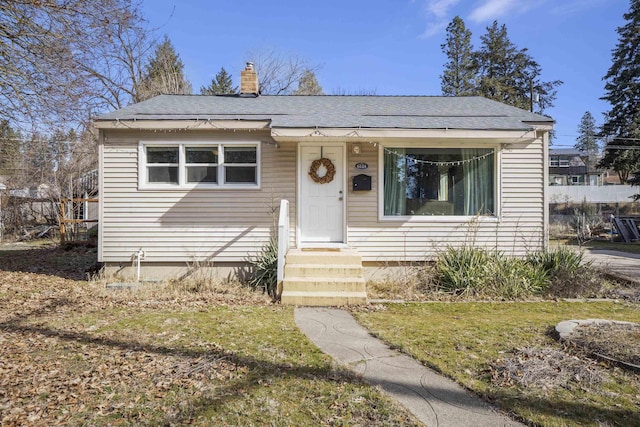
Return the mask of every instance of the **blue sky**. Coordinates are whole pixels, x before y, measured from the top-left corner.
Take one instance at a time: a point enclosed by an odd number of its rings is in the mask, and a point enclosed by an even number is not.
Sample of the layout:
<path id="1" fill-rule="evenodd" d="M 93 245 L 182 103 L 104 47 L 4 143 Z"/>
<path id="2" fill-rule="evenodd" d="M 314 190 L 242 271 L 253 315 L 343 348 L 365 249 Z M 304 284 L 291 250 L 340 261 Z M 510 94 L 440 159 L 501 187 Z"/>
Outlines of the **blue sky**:
<path id="1" fill-rule="evenodd" d="M 152 27 L 169 36 L 185 65 L 185 72 L 196 92 L 210 81 L 223 66 L 237 81 L 250 51 L 269 49 L 299 56 L 320 67 L 316 74 L 325 92 L 372 90 L 378 95 L 440 95 L 440 77 L 446 59 L 439 48 L 445 39 L 445 27 L 455 15 L 461 16 L 472 33 L 474 48 L 479 46 L 479 38 L 494 20 L 507 26 L 510 39 L 520 48 L 526 48 L 543 69 L 542 80 L 563 80 L 554 107 L 545 112 L 557 121 L 555 146 L 573 146 L 579 122 L 585 111 L 591 111 L 599 125 L 608 105 L 599 99 L 604 93 L 602 78 L 610 67 L 611 53 L 617 42 L 616 28 L 624 24 L 623 15 L 629 8 L 629 0 L 343 0 L 302 1 L 282 0 L 145 0 L 145 13 Z"/>

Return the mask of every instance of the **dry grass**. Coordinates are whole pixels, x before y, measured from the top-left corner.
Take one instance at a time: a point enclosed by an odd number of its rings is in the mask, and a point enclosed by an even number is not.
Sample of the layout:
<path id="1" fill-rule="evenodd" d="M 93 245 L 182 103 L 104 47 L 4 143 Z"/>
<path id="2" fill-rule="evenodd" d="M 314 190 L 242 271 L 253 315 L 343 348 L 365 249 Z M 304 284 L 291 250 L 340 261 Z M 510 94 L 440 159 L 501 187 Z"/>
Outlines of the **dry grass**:
<path id="1" fill-rule="evenodd" d="M 0 426 L 104 425 L 399 425 L 414 426 L 418 424 L 408 412 L 348 372 L 335 368 L 330 358 L 319 351 L 295 326 L 292 308 L 272 305 L 264 294 L 250 291 L 234 283 L 206 283 L 196 280 L 143 285 L 135 289 L 109 290 L 99 281 L 79 281 L 91 263 L 89 249 L 65 252 L 54 248 L 0 253 Z"/>

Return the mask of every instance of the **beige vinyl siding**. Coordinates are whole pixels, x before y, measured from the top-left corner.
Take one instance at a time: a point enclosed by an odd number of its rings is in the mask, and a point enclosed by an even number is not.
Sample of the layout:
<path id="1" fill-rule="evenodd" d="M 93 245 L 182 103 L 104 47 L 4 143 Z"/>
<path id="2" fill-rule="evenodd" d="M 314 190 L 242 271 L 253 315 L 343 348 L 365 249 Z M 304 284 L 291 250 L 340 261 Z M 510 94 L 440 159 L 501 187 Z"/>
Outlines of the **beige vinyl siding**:
<path id="1" fill-rule="evenodd" d="M 359 250 L 365 261 L 373 262 L 390 261 L 418 261 L 432 258 L 440 250 L 450 245 L 458 247 L 465 244 L 472 244 L 497 249 L 506 253 L 520 256 L 544 246 L 544 166 L 543 145 L 541 139 L 531 143 L 507 146 L 500 151 L 499 174 L 497 184 L 498 188 L 499 217 L 474 219 L 449 217 L 445 218 L 423 217 L 418 221 L 378 220 L 379 205 L 378 182 L 380 175 L 378 160 L 379 147 L 369 144 L 362 144 L 362 154 L 356 156 L 350 153 L 348 160 L 350 184 L 352 176 L 361 173 L 353 168 L 356 162 L 368 162 L 369 168 L 363 172 L 372 176 L 372 192 L 349 192 L 348 207 L 348 243 Z"/>
<path id="2" fill-rule="evenodd" d="M 280 198 L 287 198 L 291 204 L 291 228 L 295 231 L 295 191 L 296 155 L 295 144 L 281 144 L 278 149 L 267 133 L 257 131 L 238 134 L 231 132 L 148 132 L 111 130 L 105 132 L 102 165 L 102 235 L 101 250 L 103 262 L 129 262 L 133 253 L 141 247 L 145 252 L 145 262 L 187 262 L 207 260 L 214 262 L 241 262 L 256 254 L 272 235 L 274 219 L 273 207 L 278 207 Z M 184 189 L 138 190 L 138 141 L 165 141 L 188 142 L 193 140 L 221 142 L 240 141 L 261 141 L 261 189 Z M 296 241 L 293 233 L 290 241 Z"/>

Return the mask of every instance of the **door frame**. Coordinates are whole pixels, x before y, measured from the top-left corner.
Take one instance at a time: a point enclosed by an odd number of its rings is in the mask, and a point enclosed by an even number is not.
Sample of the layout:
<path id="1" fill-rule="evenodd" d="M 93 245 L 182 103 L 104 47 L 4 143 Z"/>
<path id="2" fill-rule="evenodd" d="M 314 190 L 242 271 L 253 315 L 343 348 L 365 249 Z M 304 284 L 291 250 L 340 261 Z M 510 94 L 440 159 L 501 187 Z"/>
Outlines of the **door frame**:
<path id="1" fill-rule="evenodd" d="M 347 184 L 347 155 L 345 142 L 338 142 L 306 141 L 297 143 L 297 151 L 296 155 L 297 159 L 296 205 L 296 248 L 344 248 L 348 246 L 347 223 L 347 197 L 348 193 Z M 340 147 L 342 150 L 342 185 L 343 189 L 342 218 L 343 226 L 342 235 L 342 242 L 310 243 L 303 243 L 301 237 L 301 202 L 302 197 L 300 189 L 302 179 L 306 177 L 308 171 L 302 167 L 302 163 L 301 148 L 304 146 L 323 146 Z"/>

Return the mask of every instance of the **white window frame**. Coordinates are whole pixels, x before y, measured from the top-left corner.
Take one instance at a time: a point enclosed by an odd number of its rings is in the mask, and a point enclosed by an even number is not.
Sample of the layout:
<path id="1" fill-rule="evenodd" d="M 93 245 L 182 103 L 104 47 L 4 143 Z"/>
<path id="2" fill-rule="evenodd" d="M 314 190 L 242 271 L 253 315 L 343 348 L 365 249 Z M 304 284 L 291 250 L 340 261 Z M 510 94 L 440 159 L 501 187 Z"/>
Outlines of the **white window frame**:
<path id="1" fill-rule="evenodd" d="M 555 155 L 552 155 L 550 159 L 549 167 L 559 167 L 559 156 Z"/>
<path id="2" fill-rule="evenodd" d="M 382 222 L 406 222 L 429 223 L 440 222 L 459 223 L 466 222 L 473 218 L 478 218 L 479 221 L 499 222 L 501 213 L 501 158 L 502 152 L 500 144 L 428 144 L 412 142 L 406 142 L 404 143 L 387 143 L 379 145 L 378 156 L 378 219 Z M 428 149 L 449 148 L 481 148 L 492 149 L 494 152 L 494 214 L 478 216 L 474 215 L 408 215 L 400 216 L 384 215 L 384 148 L 424 148 Z"/>
<path id="3" fill-rule="evenodd" d="M 261 143 L 257 141 L 208 141 L 139 141 L 138 148 L 138 188 L 142 190 L 162 190 L 195 189 L 244 190 L 253 190 L 261 188 Z M 178 174 L 178 183 L 148 183 L 147 167 L 148 169 L 146 147 L 178 147 L 179 151 Z M 218 146 L 217 183 L 187 183 L 187 165 L 196 165 L 186 163 L 186 147 L 211 147 Z M 234 163 L 230 165 L 241 167 L 245 166 L 256 167 L 256 183 L 224 183 L 226 165 L 224 161 L 224 147 L 248 147 L 256 149 L 256 163 L 246 164 Z M 200 164 L 204 166 L 212 164 Z"/>
<path id="4" fill-rule="evenodd" d="M 559 158 L 559 167 L 566 168 L 564 167 L 568 168 L 570 165 L 570 160 L 567 158 Z"/>

